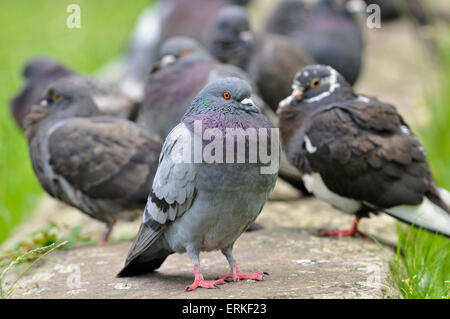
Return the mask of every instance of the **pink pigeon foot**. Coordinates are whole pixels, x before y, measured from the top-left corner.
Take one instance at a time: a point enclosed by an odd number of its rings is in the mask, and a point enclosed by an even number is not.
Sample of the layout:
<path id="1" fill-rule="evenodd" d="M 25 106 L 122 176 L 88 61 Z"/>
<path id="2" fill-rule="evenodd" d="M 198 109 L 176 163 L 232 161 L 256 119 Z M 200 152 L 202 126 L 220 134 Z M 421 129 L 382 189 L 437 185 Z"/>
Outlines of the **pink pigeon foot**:
<path id="1" fill-rule="evenodd" d="M 320 231 L 320 234 L 324 236 L 331 237 L 349 237 L 354 236 L 357 234 L 362 237 L 364 238 L 368 237 L 366 234 L 358 230 L 358 224 L 360 220 L 360 218 L 356 218 L 352 225 L 349 229 L 343 230 L 324 230 Z"/>
<path id="2" fill-rule="evenodd" d="M 227 281 L 227 279 L 231 279 L 235 282 L 236 282 L 240 280 L 248 280 L 246 279 L 254 280 L 263 281 L 261 280 L 266 280 L 266 276 L 270 274 L 264 272 L 248 273 L 244 273 L 240 271 L 236 264 L 235 268 L 235 272 L 234 274 L 232 269 L 229 274 L 219 277 L 219 280 Z"/>
<path id="3" fill-rule="evenodd" d="M 195 280 L 194 281 L 191 285 L 186 288 L 186 291 L 190 291 L 195 290 L 195 289 L 201 287 L 199 288 L 215 289 L 220 288 L 219 285 L 225 284 L 225 281 L 221 279 L 217 280 L 204 280 L 199 270 L 199 266 L 198 265 L 194 265 Z"/>

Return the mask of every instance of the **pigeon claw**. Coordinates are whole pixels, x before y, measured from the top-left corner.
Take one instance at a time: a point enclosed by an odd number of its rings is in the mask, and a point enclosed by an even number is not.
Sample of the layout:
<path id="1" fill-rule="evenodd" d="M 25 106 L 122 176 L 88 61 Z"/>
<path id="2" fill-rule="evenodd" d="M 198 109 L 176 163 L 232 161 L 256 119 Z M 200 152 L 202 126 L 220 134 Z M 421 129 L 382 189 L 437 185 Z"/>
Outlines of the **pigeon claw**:
<path id="1" fill-rule="evenodd" d="M 255 280 L 259 281 L 266 280 L 266 275 L 268 275 L 268 273 L 262 272 L 251 273 L 247 273 L 237 272 L 234 274 L 230 272 L 229 274 L 220 277 L 220 279 L 225 281 L 226 282 L 234 281 L 235 282 L 242 280 Z"/>
<path id="2" fill-rule="evenodd" d="M 201 279 L 195 280 L 194 281 L 190 286 L 186 287 L 185 291 L 192 291 L 196 289 L 197 288 L 218 289 L 220 288 L 219 285 L 225 284 L 225 281 L 221 279 L 217 280 L 211 281 Z"/>

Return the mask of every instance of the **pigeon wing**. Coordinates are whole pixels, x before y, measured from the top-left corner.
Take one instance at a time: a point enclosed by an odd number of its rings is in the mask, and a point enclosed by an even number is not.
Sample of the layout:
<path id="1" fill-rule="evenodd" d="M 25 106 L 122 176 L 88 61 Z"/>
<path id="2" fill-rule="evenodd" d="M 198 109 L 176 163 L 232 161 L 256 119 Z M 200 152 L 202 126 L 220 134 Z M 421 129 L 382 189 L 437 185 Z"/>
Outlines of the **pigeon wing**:
<path id="1" fill-rule="evenodd" d="M 307 164 L 312 172 L 318 172 L 328 188 L 341 196 L 356 199 L 380 208 L 385 208 L 403 204 L 412 205 L 418 205 L 423 199 L 423 195 L 431 189 L 432 179 L 426 160 L 423 148 L 393 106 L 382 103 L 374 99 L 367 99 L 363 102 L 358 99 L 347 103 L 334 104 L 324 110 L 318 111 L 312 118 L 311 122 L 304 135 L 303 150 Z"/>
<path id="2" fill-rule="evenodd" d="M 160 157 L 159 165 L 147 203 L 143 217 L 143 222 L 139 233 L 130 249 L 125 266 L 125 269 L 128 264 L 148 249 L 159 238 L 166 226 L 184 214 L 192 205 L 196 196 L 196 176 L 195 165 L 183 162 L 184 148 L 191 143 L 192 134 L 182 122 L 172 130 L 165 142 Z"/>
<path id="3" fill-rule="evenodd" d="M 57 178 L 63 178 L 74 189 L 94 199 L 112 199 L 127 198 L 145 202 L 156 170 L 158 158 L 161 148 L 161 143 L 132 122 L 114 118 L 102 117 L 86 118 L 72 119 L 61 122 L 51 129 L 48 139 L 49 162 L 53 172 Z"/>

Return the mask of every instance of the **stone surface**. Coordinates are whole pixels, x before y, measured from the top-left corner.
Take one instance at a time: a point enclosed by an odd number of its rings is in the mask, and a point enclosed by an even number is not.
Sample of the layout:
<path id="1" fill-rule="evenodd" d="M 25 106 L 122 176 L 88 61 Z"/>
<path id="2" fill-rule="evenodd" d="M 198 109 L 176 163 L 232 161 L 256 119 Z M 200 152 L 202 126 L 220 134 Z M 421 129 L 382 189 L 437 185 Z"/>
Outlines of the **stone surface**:
<path id="1" fill-rule="evenodd" d="M 114 278 L 122 266 L 131 242 L 54 252 L 50 255 L 41 266 L 21 280 L 12 297 L 17 298 L 207 298 L 387 298 L 398 297 L 398 293 L 389 280 L 389 271 L 388 262 L 392 257 L 390 250 L 377 245 L 369 239 L 356 238 L 334 239 L 318 237 L 315 228 L 288 227 L 276 222 L 273 218 L 272 204 L 267 206 L 259 221 L 266 227 L 262 231 L 246 233 L 237 241 L 235 248 L 235 257 L 243 271 L 265 271 L 269 273 L 268 279 L 262 282 L 246 281 L 226 284 L 215 290 L 201 289 L 187 293 L 183 289 L 193 281 L 193 273 L 191 263 L 185 254 L 170 256 L 159 270 L 152 274 L 130 278 Z M 201 265 L 204 277 L 209 280 L 228 272 L 227 262 L 220 252 L 201 253 Z M 297 213 L 294 217 L 301 218 L 302 213 Z"/>

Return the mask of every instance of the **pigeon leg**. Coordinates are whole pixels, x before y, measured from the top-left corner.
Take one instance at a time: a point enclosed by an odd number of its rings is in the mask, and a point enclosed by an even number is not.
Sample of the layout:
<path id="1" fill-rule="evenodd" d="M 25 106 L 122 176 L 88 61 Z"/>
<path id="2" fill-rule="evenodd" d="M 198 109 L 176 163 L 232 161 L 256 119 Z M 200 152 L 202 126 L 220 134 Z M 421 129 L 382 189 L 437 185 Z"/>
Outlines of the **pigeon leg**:
<path id="1" fill-rule="evenodd" d="M 352 225 L 349 229 L 343 230 L 324 230 L 320 231 L 320 234 L 324 236 L 331 237 L 347 237 L 354 236 L 357 234 L 362 237 L 365 238 L 368 236 L 366 234 L 358 230 L 358 225 L 361 218 L 357 216 Z"/>
<path id="2" fill-rule="evenodd" d="M 217 286 L 225 283 L 225 281 L 223 280 L 216 280 L 212 281 L 204 280 L 202 275 L 200 271 L 198 253 L 197 254 L 193 254 L 192 258 L 191 255 L 192 255 L 188 250 L 188 254 L 192 261 L 194 265 L 194 271 L 195 277 L 194 281 L 190 286 L 186 287 L 186 291 L 190 291 L 194 290 L 199 287 L 203 288 L 214 289 L 219 288 L 219 286 Z"/>
<path id="3" fill-rule="evenodd" d="M 100 243 L 99 241 L 99 245 L 103 245 L 107 243 L 108 243 L 109 238 L 111 234 L 113 228 L 116 222 L 115 219 L 114 221 L 106 223 L 104 231 Z"/>
<path id="4" fill-rule="evenodd" d="M 268 273 L 264 272 L 249 273 L 245 273 L 241 272 L 232 254 L 232 250 L 233 249 L 229 248 L 227 249 L 223 249 L 221 250 L 222 252 L 226 257 L 229 263 L 230 267 L 230 273 L 226 275 L 219 277 L 219 280 L 227 281 L 225 280 L 230 279 L 236 282 L 240 280 L 244 280 L 248 279 L 255 280 L 265 280 Z"/>

